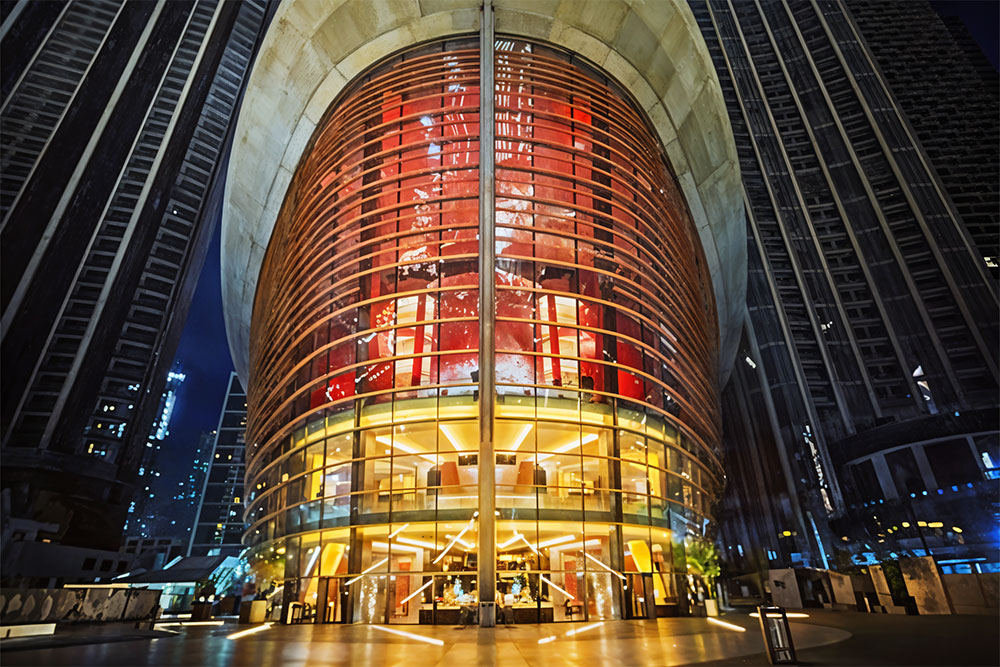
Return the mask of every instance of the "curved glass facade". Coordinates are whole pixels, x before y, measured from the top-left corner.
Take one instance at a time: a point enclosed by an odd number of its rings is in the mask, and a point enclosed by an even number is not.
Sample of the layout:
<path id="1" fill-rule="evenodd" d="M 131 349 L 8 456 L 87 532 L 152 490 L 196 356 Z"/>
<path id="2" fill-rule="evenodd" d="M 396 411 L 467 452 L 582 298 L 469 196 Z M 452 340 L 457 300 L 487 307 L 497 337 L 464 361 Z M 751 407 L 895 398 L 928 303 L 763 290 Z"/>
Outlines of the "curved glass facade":
<path id="1" fill-rule="evenodd" d="M 380 64 L 355 81 L 328 111 L 296 171 L 264 260 L 252 320 L 247 465 L 248 545 L 253 576 L 277 610 L 320 621 L 458 623 L 469 610 L 478 587 L 479 369 L 478 243 L 479 53 L 472 38 L 424 45 Z M 499 38 L 496 59 L 496 329 L 495 466 L 496 496 L 497 594 L 509 622 L 609 619 L 683 609 L 686 592 L 684 538 L 704 531 L 720 483 L 715 307 L 699 241 L 666 160 L 642 112 L 608 77 L 571 55 L 541 45 Z"/>

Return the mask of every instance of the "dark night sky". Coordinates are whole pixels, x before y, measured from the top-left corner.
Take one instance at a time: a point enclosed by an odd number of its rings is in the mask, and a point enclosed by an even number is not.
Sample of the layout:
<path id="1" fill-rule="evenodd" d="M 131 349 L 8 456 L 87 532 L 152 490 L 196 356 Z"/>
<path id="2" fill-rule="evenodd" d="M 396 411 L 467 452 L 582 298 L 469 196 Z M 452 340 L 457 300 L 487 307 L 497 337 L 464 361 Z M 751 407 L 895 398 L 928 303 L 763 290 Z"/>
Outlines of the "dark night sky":
<path id="1" fill-rule="evenodd" d="M 217 223 L 212 242 L 197 288 L 175 360 L 187 375 L 178 398 L 161 459 L 161 489 L 172 491 L 188 475 L 201 432 L 216 428 L 230 373 L 233 369 L 223 322 L 220 277 L 220 242 L 221 224 Z M 936 0 L 930 3 L 940 16 L 959 16 L 994 66 L 998 69 L 998 26 L 1000 22 L 1000 0 Z"/>
<path id="2" fill-rule="evenodd" d="M 174 361 L 187 376 L 179 391 L 169 429 L 160 458 L 162 475 L 159 489 L 172 494 L 177 487 L 177 482 L 184 480 L 190 470 L 201 433 L 216 428 L 230 373 L 233 369 L 223 322 L 220 272 L 221 222 L 218 220 Z"/>
<path id="3" fill-rule="evenodd" d="M 989 59 L 995 69 L 1000 69 L 998 58 L 1000 51 L 998 47 L 998 26 L 1000 26 L 1000 0 L 932 0 L 930 3 L 939 16 L 958 16 Z"/>

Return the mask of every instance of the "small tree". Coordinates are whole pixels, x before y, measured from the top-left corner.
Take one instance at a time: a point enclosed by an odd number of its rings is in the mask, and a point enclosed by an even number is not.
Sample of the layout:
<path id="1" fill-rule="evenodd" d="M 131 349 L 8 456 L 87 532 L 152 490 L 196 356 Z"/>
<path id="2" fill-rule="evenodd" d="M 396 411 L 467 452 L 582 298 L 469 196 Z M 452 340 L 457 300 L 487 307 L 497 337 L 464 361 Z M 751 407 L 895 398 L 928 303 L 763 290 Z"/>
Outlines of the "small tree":
<path id="1" fill-rule="evenodd" d="M 706 539 L 700 537 L 691 540 L 685 547 L 688 572 L 699 576 L 703 580 L 711 598 L 715 597 L 714 583 L 720 573 L 719 558 L 717 550 L 714 544 Z"/>

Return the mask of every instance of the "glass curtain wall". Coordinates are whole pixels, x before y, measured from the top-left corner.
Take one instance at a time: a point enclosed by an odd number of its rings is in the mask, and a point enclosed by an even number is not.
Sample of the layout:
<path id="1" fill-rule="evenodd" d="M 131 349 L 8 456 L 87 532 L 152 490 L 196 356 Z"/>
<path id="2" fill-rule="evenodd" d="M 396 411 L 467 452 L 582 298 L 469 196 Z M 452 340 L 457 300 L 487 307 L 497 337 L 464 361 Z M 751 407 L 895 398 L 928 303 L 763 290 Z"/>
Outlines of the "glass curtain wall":
<path id="1" fill-rule="evenodd" d="M 474 623 L 477 605 L 478 517 L 478 215 L 479 59 L 477 39 L 427 44 L 387 60 L 356 80 L 330 108 L 298 166 L 265 256 L 252 321 L 248 432 L 248 531 L 245 537 L 258 596 L 268 599 L 273 617 L 289 622 Z M 612 81 L 569 53 L 500 37 L 496 55 L 496 382 L 497 582 L 500 623 L 575 621 L 674 613 L 683 607 L 685 536 L 703 532 L 720 484 L 714 304 L 697 236 L 662 151 L 644 116 Z"/>

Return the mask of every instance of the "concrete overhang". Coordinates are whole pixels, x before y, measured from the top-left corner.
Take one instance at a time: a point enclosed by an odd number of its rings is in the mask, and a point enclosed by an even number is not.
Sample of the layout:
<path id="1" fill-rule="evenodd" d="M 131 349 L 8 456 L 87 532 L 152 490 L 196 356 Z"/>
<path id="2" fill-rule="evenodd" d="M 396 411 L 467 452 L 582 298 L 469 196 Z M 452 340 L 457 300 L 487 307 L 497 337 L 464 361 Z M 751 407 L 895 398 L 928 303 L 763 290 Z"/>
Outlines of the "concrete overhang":
<path id="1" fill-rule="evenodd" d="M 226 186 L 222 234 L 222 285 L 227 335 L 236 370 L 247 387 L 251 317 L 259 272 L 280 207 L 298 162 L 326 110 L 345 86 L 372 64 L 413 44 L 478 30 L 481 0 L 285 0 L 278 9 L 255 62 L 240 112 Z M 496 33 L 524 37 L 552 44 L 583 56 L 617 79 L 647 113 L 664 147 L 704 247 L 717 305 L 720 337 L 720 386 L 729 375 L 744 315 L 747 266 L 744 210 L 736 147 L 718 77 L 695 19 L 684 0 L 494 0 Z"/>

